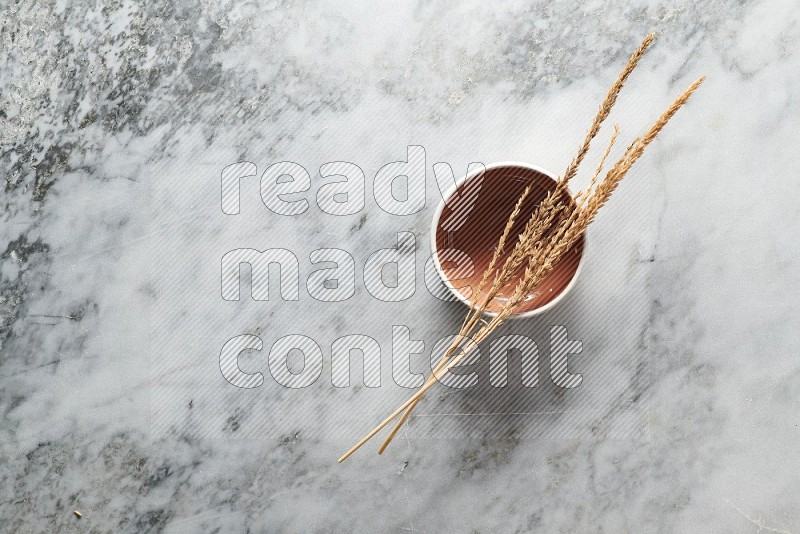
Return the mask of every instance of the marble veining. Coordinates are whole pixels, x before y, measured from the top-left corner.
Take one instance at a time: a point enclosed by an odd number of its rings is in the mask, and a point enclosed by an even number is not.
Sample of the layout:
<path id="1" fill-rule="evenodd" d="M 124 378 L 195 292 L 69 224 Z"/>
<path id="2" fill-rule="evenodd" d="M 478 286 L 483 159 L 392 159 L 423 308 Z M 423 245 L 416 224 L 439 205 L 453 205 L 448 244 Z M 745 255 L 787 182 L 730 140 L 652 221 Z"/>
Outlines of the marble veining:
<path id="1" fill-rule="evenodd" d="M 596 2 L 404 2 L 372 7 L 351 2 L 100 2 L 22 1 L 3 5 L 0 35 L 0 406 L 0 530 L 10 532 L 762 532 L 800 532 L 800 427 L 797 293 L 800 219 L 796 201 L 800 115 L 800 5 L 787 0 L 721 1 L 648 0 Z M 410 372 L 423 373 L 436 340 L 454 331 L 464 309 L 438 300 L 424 288 L 431 216 L 440 198 L 431 165 L 447 161 L 461 175 L 469 162 L 524 161 L 558 172 L 566 166 L 607 87 L 631 50 L 652 30 L 659 40 L 632 78 L 610 120 L 619 123 L 624 141 L 636 136 L 697 76 L 707 74 L 707 82 L 636 166 L 590 230 L 585 270 L 568 299 L 541 318 L 509 324 L 502 333 L 527 334 L 542 348 L 538 387 L 522 388 L 518 369 L 510 364 L 508 389 L 498 391 L 486 382 L 486 358 L 475 365 L 484 381 L 469 390 L 436 388 L 381 458 L 372 442 L 341 466 L 335 459 L 412 392 L 392 381 L 393 325 L 425 346 L 408 361 Z M 220 257 L 237 247 L 287 248 L 299 258 L 300 299 L 225 302 L 220 296 Z M 409 144 L 425 147 L 427 172 L 425 209 L 400 217 L 379 209 L 371 184 L 381 166 L 405 158 Z M 413 235 L 416 293 L 404 302 L 383 303 L 369 294 L 360 275 L 371 252 L 395 245 L 400 231 Z M 280 387 L 269 373 L 268 351 L 280 336 L 307 335 L 322 348 L 321 379 L 300 391 Z M 259 197 L 258 176 L 279 160 L 297 162 L 311 174 L 308 212 L 292 217 L 271 214 Z M 355 292 L 345 303 L 321 303 L 309 297 L 310 253 L 319 248 L 342 248 L 356 260 Z M 347 388 L 332 386 L 331 355 L 334 340 L 352 333 L 374 338 L 381 347 L 381 388 L 369 388 L 355 371 Z M 353 215 L 331 216 L 318 208 L 322 163 L 351 161 L 365 173 L 365 208 Z M 559 390 L 549 380 L 546 347 L 551 325 L 563 325 L 584 347 L 569 363 L 584 381 L 576 390 Z M 264 385 L 248 390 L 233 387 L 220 374 L 219 353 L 227 339 L 245 334 L 262 338 L 264 349 L 239 358 L 244 371 L 264 373 Z M 242 180 L 238 216 L 220 210 L 220 173 L 235 162 L 253 162 L 258 175 Z"/>

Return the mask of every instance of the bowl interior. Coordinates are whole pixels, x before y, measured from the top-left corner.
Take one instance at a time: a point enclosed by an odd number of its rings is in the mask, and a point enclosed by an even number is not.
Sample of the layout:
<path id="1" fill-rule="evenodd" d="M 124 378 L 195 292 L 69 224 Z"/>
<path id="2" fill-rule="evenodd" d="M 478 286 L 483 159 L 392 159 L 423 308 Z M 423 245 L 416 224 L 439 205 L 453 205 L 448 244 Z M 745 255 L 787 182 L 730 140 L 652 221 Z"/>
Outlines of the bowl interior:
<path id="1" fill-rule="evenodd" d="M 464 300 L 470 302 L 490 261 L 510 214 L 528 184 L 532 184 L 532 189 L 522 206 L 508 237 L 498 265 L 508 257 L 525 225 L 541 201 L 556 188 L 556 180 L 541 171 L 517 165 L 502 165 L 487 168 L 483 175 L 473 175 L 461 182 L 442 210 L 436 224 L 434 243 L 441 269 L 450 286 Z M 553 269 L 517 309 L 515 315 L 524 314 L 545 307 L 565 291 L 577 273 L 584 247 L 585 235 L 581 237 L 559 260 Z M 487 308 L 489 312 L 499 312 L 524 272 L 524 264 L 515 274 L 511 282 L 501 289 Z M 470 274 L 463 261 L 456 261 L 460 251 L 472 260 L 475 270 Z M 565 192 L 561 201 L 575 203 L 569 193 Z"/>

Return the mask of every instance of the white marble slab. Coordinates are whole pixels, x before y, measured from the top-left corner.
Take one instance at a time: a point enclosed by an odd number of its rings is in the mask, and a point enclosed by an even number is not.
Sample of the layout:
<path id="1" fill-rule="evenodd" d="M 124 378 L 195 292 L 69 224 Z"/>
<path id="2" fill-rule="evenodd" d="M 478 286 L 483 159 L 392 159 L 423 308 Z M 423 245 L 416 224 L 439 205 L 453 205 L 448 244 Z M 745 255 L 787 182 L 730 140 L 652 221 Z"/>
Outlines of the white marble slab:
<path id="1" fill-rule="evenodd" d="M 198 7 L 187 2 L 142 7 L 132 2 L 105 2 L 92 7 L 43 2 L 4 7 L 0 80 L 3 192 L 0 231 L 0 516 L 7 531 L 441 532 L 793 532 L 800 531 L 798 429 L 800 366 L 797 356 L 798 211 L 796 205 L 800 7 L 789 1 L 717 2 L 656 1 L 460 3 L 428 2 L 368 7 L 339 3 L 259 5 L 219 0 Z M 526 389 L 513 369 L 505 391 L 488 385 L 486 354 L 476 367 L 483 381 L 470 390 L 434 389 L 383 457 L 375 455 L 378 439 L 341 465 L 335 459 L 412 392 L 392 380 L 392 326 L 404 326 L 426 349 L 410 359 L 411 371 L 425 373 L 433 344 L 456 329 L 464 309 L 433 298 L 423 286 L 430 220 L 440 197 L 431 165 L 447 161 L 459 175 L 470 162 L 525 161 L 559 172 L 569 162 L 602 96 L 628 55 L 650 30 L 659 38 L 629 83 L 610 121 L 619 123 L 624 141 L 638 135 L 697 75 L 709 75 L 703 87 L 634 168 L 591 229 L 586 267 L 569 298 L 546 316 L 509 325 L 503 332 L 530 336 L 540 345 L 540 384 Z M 234 248 L 287 248 L 299 258 L 299 300 L 255 300 L 225 301 L 220 294 L 220 258 Z M 396 244 L 398 231 L 415 234 L 417 292 L 404 302 L 382 303 L 364 288 L 363 265 L 372 252 Z M 405 158 L 409 144 L 426 148 L 426 207 L 402 218 L 379 209 L 371 185 L 381 166 Z M 269 350 L 279 337 L 302 334 L 319 343 L 323 361 L 320 378 L 306 389 L 286 389 L 269 372 Z M 308 212 L 292 217 L 275 215 L 259 199 L 259 176 L 279 160 L 297 162 L 311 175 Z M 343 303 L 320 303 L 308 295 L 309 253 L 318 248 L 345 249 L 356 261 L 354 296 Z M 367 177 L 364 210 L 348 216 L 327 215 L 317 206 L 321 164 L 332 161 L 355 162 Z M 359 372 L 344 389 L 331 384 L 331 346 L 350 333 L 373 337 L 381 347 L 381 388 L 366 388 Z M 572 391 L 555 387 L 549 379 L 547 346 L 551 325 L 563 325 L 584 347 L 569 363 L 584 381 Z M 260 337 L 264 348 L 240 356 L 242 369 L 265 376 L 259 388 L 236 389 L 220 373 L 219 353 L 226 341 L 243 333 Z M 242 160 L 254 163 L 258 175 L 242 180 L 240 214 L 226 215 L 219 204 L 222 168 Z"/>

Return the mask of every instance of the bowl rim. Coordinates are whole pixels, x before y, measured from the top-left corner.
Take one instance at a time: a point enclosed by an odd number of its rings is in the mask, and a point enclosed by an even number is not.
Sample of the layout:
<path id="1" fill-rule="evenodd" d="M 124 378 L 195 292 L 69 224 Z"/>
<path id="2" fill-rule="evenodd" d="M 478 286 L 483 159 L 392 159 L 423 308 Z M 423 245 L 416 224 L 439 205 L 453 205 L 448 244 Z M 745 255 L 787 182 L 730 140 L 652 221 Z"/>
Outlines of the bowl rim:
<path id="1" fill-rule="evenodd" d="M 448 289 L 457 299 L 468 307 L 472 307 L 472 302 L 461 294 L 453 285 L 445 274 L 439 260 L 438 249 L 436 243 L 436 232 L 444 209 L 448 202 L 462 184 L 479 174 L 493 169 L 505 167 L 518 167 L 534 171 L 544 175 L 555 181 L 557 177 L 550 171 L 540 166 L 524 162 L 510 161 L 502 161 L 485 165 L 470 172 L 456 180 L 454 187 L 445 194 L 436 209 L 433 216 L 430 234 L 430 244 L 434 267 L 440 278 Z M 563 300 L 575 285 L 584 264 L 587 245 L 587 230 L 583 234 L 584 243 L 576 269 L 571 279 L 561 292 L 552 300 L 540 307 L 528 311 L 510 314 L 509 319 L 519 319 L 528 318 L 540 315 L 550 310 Z M 482 313 L 489 317 L 497 316 L 496 312 L 486 310 Z M 568 193 L 574 198 L 573 193 L 567 188 Z"/>

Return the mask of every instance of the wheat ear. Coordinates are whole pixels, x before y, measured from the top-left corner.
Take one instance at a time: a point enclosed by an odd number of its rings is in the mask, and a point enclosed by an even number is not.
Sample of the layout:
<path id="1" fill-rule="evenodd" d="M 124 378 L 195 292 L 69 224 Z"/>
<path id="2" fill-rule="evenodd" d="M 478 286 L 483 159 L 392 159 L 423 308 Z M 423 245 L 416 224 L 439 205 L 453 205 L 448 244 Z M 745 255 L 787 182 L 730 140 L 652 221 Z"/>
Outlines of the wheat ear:
<path id="1" fill-rule="evenodd" d="M 517 307 L 526 293 L 540 282 L 552 269 L 557 260 L 571 247 L 594 219 L 599 209 L 605 204 L 634 163 L 639 159 L 648 145 L 652 142 L 678 110 L 682 107 L 693 93 L 703 82 L 705 78 L 701 77 L 693 83 L 659 118 L 644 135 L 630 144 L 622 156 L 609 170 L 601 183 L 594 187 L 606 159 L 617 137 L 618 131 L 616 125 L 610 142 L 587 188 L 576 197 L 576 202 L 565 209 L 568 216 L 560 220 L 555 231 L 550 233 L 546 241 L 532 241 L 520 239 L 517 244 L 527 251 L 528 263 L 523 279 L 517 285 L 511 299 L 491 320 L 479 329 L 472 338 L 473 344 L 463 349 L 460 354 L 451 357 L 452 351 L 459 346 L 463 338 L 457 337 L 422 388 L 340 458 L 341 463 L 405 410 L 405 417 L 410 412 L 409 407 L 414 406 L 425 392 L 448 371 L 465 359 L 471 350 L 490 335 Z M 388 439 L 381 448 L 381 453 L 388 444 Z M 580 163 L 584 156 L 575 159 Z"/>

